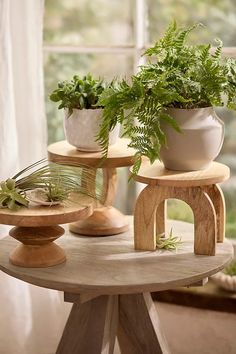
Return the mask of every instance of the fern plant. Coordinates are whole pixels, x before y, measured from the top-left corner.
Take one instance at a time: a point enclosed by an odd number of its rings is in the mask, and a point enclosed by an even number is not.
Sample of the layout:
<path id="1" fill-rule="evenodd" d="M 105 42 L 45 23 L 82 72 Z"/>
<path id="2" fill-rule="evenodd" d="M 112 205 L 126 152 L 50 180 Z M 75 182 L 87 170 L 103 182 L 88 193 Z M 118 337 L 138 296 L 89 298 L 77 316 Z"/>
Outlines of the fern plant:
<path id="1" fill-rule="evenodd" d="M 105 85 L 103 81 L 94 79 L 89 73 L 88 75 L 81 78 L 77 75 L 73 76 L 72 80 L 68 81 L 59 82 L 57 89 L 54 90 L 49 97 L 54 102 L 61 102 L 57 109 L 68 109 L 70 116 L 72 113 L 73 109 L 96 109 L 100 106 L 96 106 L 99 96 L 105 88 Z"/>
<path id="2" fill-rule="evenodd" d="M 141 66 L 139 72 L 131 78 L 131 83 L 123 80 L 104 90 L 97 103 L 104 106 L 103 119 L 98 139 L 103 149 L 103 155 L 107 155 L 109 131 L 113 129 L 117 122 L 123 125 L 123 135 L 130 138 L 129 146 L 136 149 L 136 161 L 132 173 L 137 173 L 140 167 L 142 155 L 147 156 L 151 163 L 160 158 L 160 148 L 167 143 L 165 135 L 162 128 L 164 124 L 168 124 L 175 130 L 181 132 L 176 122 L 167 112 L 167 108 L 171 107 L 188 109 L 212 106 L 225 106 L 236 111 L 236 60 L 222 57 L 222 42 L 217 39 L 217 47 L 213 53 L 210 44 L 203 44 L 191 45 L 187 43 L 188 35 L 202 24 L 197 24 L 188 28 L 179 28 L 174 20 L 169 26 L 163 37 L 143 54 L 151 58 L 146 65 Z"/>

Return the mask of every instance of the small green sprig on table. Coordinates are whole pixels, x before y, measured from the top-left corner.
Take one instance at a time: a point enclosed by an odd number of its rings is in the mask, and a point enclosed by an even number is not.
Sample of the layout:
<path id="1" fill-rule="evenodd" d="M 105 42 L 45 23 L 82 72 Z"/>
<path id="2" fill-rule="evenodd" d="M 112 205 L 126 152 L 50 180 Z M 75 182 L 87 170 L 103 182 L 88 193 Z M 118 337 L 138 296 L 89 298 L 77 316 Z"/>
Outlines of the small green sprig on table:
<path id="1" fill-rule="evenodd" d="M 160 234 L 156 236 L 156 247 L 159 249 L 171 250 L 175 250 L 180 246 L 178 245 L 182 244 L 181 237 L 175 236 L 174 237 L 172 227 L 169 234 L 166 238 L 165 235 L 165 233 Z"/>

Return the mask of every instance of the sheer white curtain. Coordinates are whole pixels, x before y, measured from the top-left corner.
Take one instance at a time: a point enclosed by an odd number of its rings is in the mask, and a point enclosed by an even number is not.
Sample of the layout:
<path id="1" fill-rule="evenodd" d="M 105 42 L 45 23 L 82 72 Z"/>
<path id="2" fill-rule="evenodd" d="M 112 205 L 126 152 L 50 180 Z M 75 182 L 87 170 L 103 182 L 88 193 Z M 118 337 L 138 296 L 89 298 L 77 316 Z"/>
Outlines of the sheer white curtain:
<path id="1" fill-rule="evenodd" d="M 42 63 L 42 37 L 44 0 L 0 0 L 0 181 L 12 175 L 19 169 L 41 158 L 46 156 L 46 123 L 44 107 Z M 56 343 L 64 325 L 65 317 L 63 310 L 62 296 L 57 292 L 32 286 L 10 277 L 0 271 L 0 354 L 49 354 L 54 352 Z M 0 237 L 6 236 L 6 228 L 0 225 Z"/>
<path id="2" fill-rule="evenodd" d="M 42 0 L 0 0 L 0 125 L 0 140 L 1 144 L 0 157 L 1 168 L 0 173 L 1 178 L 8 176 L 18 168 L 24 166 L 45 156 L 46 152 L 46 125 L 43 94 L 42 53 L 42 40 L 43 8 L 44 4 Z"/>

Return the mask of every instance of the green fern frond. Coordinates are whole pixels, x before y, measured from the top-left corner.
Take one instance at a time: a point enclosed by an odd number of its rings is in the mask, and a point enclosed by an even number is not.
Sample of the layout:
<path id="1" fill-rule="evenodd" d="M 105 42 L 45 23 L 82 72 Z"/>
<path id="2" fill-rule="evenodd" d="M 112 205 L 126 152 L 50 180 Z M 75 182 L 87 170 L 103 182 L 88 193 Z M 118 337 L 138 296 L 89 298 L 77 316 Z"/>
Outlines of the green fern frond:
<path id="1" fill-rule="evenodd" d="M 199 58 L 202 63 L 204 63 L 206 61 L 209 56 L 209 51 L 211 47 L 211 45 L 209 44 L 205 45 L 202 45 L 198 46 L 199 50 L 199 55 L 200 53 Z"/>
<path id="2" fill-rule="evenodd" d="M 165 122 L 165 123 L 169 125 L 176 131 L 180 133 L 181 133 L 181 130 L 178 124 L 175 119 L 168 114 L 163 112 L 162 112 L 160 116 L 160 119 Z"/>
<path id="3" fill-rule="evenodd" d="M 133 176 L 137 174 L 141 166 L 142 160 L 142 155 L 140 153 L 136 153 L 134 159 L 134 165 L 132 166 L 131 173 L 129 179 L 130 181 L 133 177 Z"/>
<path id="4" fill-rule="evenodd" d="M 218 43 L 219 43 L 216 49 L 214 55 L 213 53 L 212 57 L 219 60 L 221 57 L 222 50 L 223 44 L 223 42 L 219 39 L 214 40 Z"/>
<path id="5" fill-rule="evenodd" d="M 190 33 L 191 32 L 195 29 L 201 26 L 204 26 L 200 23 L 197 23 L 192 26 L 186 29 L 180 30 L 179 31 L 178 35 L 176 36 L 175 43 L 175 49 L 180 50 L 184 49 L 183 48 L 184 42 L 185 42 L 187 37 Z"/>

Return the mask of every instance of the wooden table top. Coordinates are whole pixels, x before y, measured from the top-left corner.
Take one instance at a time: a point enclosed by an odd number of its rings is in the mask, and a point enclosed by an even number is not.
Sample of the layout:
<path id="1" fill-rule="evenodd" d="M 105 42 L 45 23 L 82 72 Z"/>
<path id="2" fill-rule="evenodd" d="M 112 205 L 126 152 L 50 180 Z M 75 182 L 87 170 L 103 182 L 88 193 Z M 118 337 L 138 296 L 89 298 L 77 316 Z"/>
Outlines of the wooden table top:
<path id="1" fill-rule="evenodd" d="M 110 146 L 108 151 L 108 155 L 106 159 L 102 161 L 102 152 L 83 152 L 78 150 L 66 141 L 60 141 L 52 144 L 48 146 L 48 157 L 50 161 L 58 163 L 63 163 L 75 165 L 81 164 L 90 166 L 95 167 L 108 167 L 112 168 L 129 166 L 133 165 L 134 161 L 135 150 L 127 147 L 129 143 L 129 139 L 120 138 L 116 144 Z"/>
<path id="2" fill-rule="evenodd" d="M 166 169 L 161 162 L 157 161 L 152 164 L 151 165 L 149 161 L 145 160 L 142 164 L 140 169 L 138 173 L 134 178 L 136 181 L 148 184 L 164 186 L 179 187 L 187 187 L 202 186 L 214 184 L 222 182 L 228 179 L 230 175 L 230 169 L 226 165 L 216 162 L 212 162 L 210 166 L 206 170 L 192 171 L 174 171 Z"/>
<path id="3" fill-rule="evenodd" d="M 91 197 L 81 196 L 78 202 L 66 201 L 65 200 L 64 204 L 51 206 L 32 206 L 28 208 L 24 207 L 21 208 L 17 211 L 12 211 L 6 208 L 0 210 L 0 224 L 4 224 L 9 225 L 33 227 L 48 226 L 67 223 L 77 221 L 84 218 L 88 217 L 92 214 L 93 210 L 93 201 Z"/>
<path id="4" fill-rule="evenodd" d="M 17 241 L 8 236 L 0 241 L 0 269 L 9 275 L 39 286 L 73 293 L 112 294 L 124 294 L 166 290 L 191 284 L 211 275 L 224 268 L 233 257 L 233 246 L 227 241 L 216 245 L 216 256 L 196 256 L 193 252 L 193 224 L 176 221 L 169 221 L 169 226 L 173 227 L 173 233 L 182 237 L 183 243 L 178 251 L 135 251 L 133 245 L 133 229 L 120 235 L 108 237 L 89 237 L 74 235 L 68 232 L 56 242 L 66 250 L 67 259 L 65 263 L 49 268 L 23 268 L 15 266 L 9 263 L 9 254 L 15 248 Z"/>

